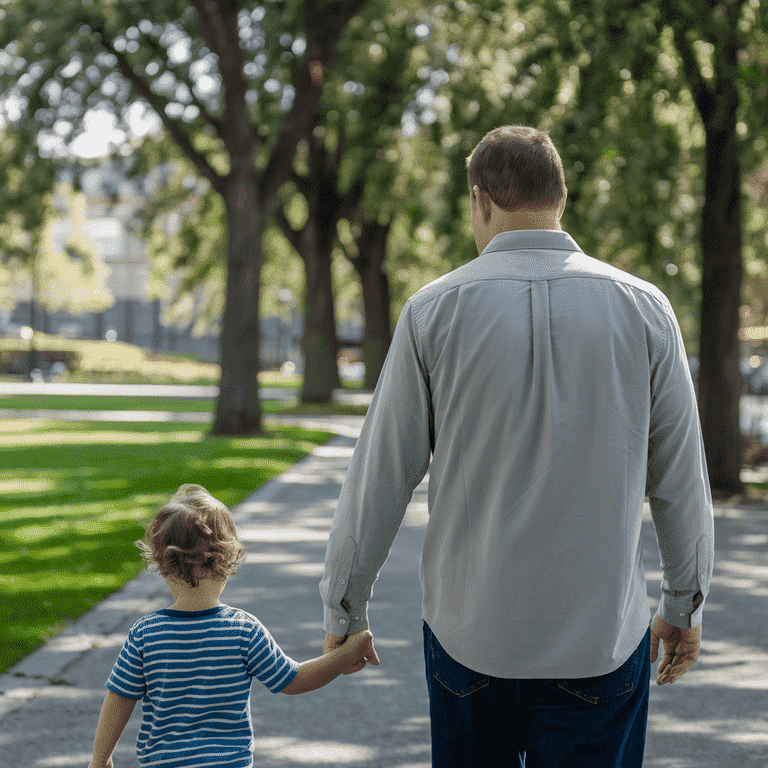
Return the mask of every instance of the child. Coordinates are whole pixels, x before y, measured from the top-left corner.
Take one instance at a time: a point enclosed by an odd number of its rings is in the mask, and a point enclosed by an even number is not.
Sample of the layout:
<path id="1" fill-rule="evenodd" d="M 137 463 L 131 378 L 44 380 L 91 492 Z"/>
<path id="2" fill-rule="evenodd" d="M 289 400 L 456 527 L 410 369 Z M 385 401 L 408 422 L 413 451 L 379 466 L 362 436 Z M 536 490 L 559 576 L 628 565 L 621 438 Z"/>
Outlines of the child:
<path id="1" fill-rule="evenodd" d="M 341 674 L 351 674 L 379 661 L 368 630 L 350 636 L 340 648 L 319 658 L 299 664 L 284 654 L 266 629 L 254 616 L 218 601 L 228 579 L 245 555 L 228 509 L 199 485 L 184 485 L 157 512 L 143 541 L 137 542 L 145 560 L 165 578 L 176 601 L 171 607 L 144 617 L 133 625 L 106 685 L 108 689 L 98 724 L 90 768 L 113 768 L 112 753 L 138 700 L 143 699 L 143 717 L 137 742 L 138 763 L 166 768 L 201 765 L 240 768 L 252 767 L 252 730 L 249 699 L 252 676 L 258 678 L 270 691 L 296 695 L 322 687 Z"/>

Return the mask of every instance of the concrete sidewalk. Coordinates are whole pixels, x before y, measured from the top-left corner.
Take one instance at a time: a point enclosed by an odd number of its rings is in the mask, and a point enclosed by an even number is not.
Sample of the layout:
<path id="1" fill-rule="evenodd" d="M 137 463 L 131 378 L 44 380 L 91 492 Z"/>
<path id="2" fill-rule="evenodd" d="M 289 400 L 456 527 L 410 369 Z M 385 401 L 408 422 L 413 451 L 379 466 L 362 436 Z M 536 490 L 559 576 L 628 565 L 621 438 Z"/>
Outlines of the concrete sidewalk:
<path id="1" fill-rule="evenodd" d="M 341 679 L 318 691 L 296 697 L 273 695 L 255 683 L 252 696 L 257 767 L 348 766 L 352 768 L 430 768 L 428 703 L 423 673 L 418 566 L 426 516 L 426 482 L 416 491 L 393 549 L 374 591 L 369 615 L 382 665 Z M 716 523 L 716 568 L 705 612 L 703 649 L 697 665 L 672 686 L 652 686 L 645 768 L 768 768 L 768 511 L 718 508 Z M 288 654 L 301 661 L 322 653 L 322 613 L 318 590 L 326 541 L 336 501 L 362 419 L 305 419 L 302 423 L 336 431 L 339 436 L 244 500 L 234 512 L 248 555 L 226 589 L 222 600 L 258 615 Z M 140 616 L 173 601 L 160 577 L 145 572 L 0 678 L 0 768 L 86 768 L 107 677 L 130 625 Z M 649 514 L 643 524 L 643 543 L 651 606 L 655 610 L 660 581 L 659 556 Z M 115 754 L 116 768 L 137 768 L 134 745 L 139 719 L 138 709 Z"/>

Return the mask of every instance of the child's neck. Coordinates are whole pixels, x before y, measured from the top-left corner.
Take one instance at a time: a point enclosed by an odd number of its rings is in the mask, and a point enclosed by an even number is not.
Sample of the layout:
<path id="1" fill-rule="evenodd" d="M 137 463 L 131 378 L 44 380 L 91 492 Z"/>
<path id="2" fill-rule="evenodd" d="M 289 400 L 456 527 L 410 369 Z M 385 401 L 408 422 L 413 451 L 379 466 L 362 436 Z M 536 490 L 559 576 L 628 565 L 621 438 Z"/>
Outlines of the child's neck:
<path id="1" fill-rule="evenodd" d="M 197 611 L 206 610 L 221 606 L 220 597 L 227 580 L 218 580 L 203 578 L 199 578 L 197 587 L 192 587 L 184 581 L 168 578 L 166 580 L 171 591 L 176 600 L 170 608 L 174 610 L 185 611 Z"/>

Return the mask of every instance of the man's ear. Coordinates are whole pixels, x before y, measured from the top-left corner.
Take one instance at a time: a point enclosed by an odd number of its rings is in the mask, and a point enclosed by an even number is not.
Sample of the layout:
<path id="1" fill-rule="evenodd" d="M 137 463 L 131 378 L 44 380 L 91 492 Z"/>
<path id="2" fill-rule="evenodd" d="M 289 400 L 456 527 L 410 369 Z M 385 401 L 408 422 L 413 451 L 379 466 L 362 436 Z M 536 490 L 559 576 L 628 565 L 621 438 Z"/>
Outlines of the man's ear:
<path id="1" fill-rule="evenodd" d="M 482 189 L 478 185 L 474 185 L 473 190 L 478 205 L 484 221 L 486 224 L 490 221 L 492 209 L 492 201 L 488 192 Z"/>

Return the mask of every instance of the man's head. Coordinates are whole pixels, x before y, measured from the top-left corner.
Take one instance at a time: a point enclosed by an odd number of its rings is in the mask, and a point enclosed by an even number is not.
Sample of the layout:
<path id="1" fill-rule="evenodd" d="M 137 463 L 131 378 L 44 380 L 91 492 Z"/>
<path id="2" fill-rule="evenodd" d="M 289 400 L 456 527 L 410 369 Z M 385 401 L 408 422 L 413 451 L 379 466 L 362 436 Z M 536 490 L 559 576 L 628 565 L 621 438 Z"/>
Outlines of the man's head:
<path id="1" fill-rule="evenodd" d="M 562 162 L 557 151 L 547 133 L 530 127 L 520 126 L 503 126 L 489 132 L 479 143 L 467 159 L 473 227 L 480 252 L 498 232 L 519 229 L 558 229 L 567 193 Z"/>
<path id="2" fill-rule="evenodd" d="M 157 569 L 163 577 L 183 581 L 195 588 L 200 577 L 224 580 L 233 574 L 244 556 L 244 549 L 238 539 L 235 524 L 226 506 L 199 485 L 187 484 L 181 486 L 171 499 L 159 507 L 149 526 L 144 540 L 136 542 L 146 562 Z"/>

